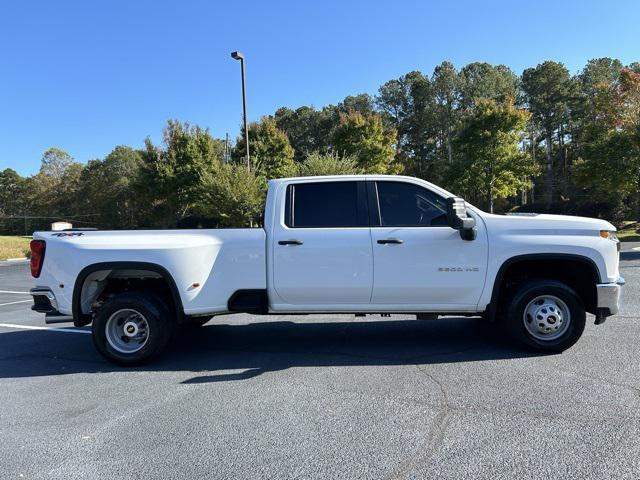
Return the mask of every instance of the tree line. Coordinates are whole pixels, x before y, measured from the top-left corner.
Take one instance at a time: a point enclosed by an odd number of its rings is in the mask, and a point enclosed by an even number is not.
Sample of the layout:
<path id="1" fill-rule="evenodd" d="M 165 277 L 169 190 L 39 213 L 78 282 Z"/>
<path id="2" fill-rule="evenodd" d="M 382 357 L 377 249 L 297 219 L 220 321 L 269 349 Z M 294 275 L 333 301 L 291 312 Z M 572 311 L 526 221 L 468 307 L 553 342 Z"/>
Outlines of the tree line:
<path id="1" fill-rule="evenodd" d="M 10 168 L 0 172 L 0 233 L 17 234 L 48 227 L 52 220 L 70 220 L 76 225 L 103 228 L 148 228 L 242 226 L 254 224 L 260 217 L 268 179 L 296 175 L 372 173 L 413 175 L 440 185 L 488 211 L 503 212 L 515 210 L 601 216 L 611 220 L 640 219 L 640 62 L 624 66 L 618 59 L 602 58 L 590 60 L 579 73 L 572 75 L 562 63 L 548 61 L 524 70 L 519 77 L 506 66 L 475 62 L 457 70 L 450 62 L 442 62 L 430 75 L 415 71 L 384 83 L 375 95 L 362 94 L 346 97 L 340 104 L 321 107 L 304 106 L 294 109 L 283 107 L 249 126 L 251 170 L 244 164 L 245 146 L 243 131 L 232 147 L 200 126 L 172 120 L 167 123 L 160 146 L 147 139 L 142 150 L 118 145 L 107 157 L 80 164 L 62 149 L 51 148 L 44 153 L 39 173 L 23 178 Z"/>

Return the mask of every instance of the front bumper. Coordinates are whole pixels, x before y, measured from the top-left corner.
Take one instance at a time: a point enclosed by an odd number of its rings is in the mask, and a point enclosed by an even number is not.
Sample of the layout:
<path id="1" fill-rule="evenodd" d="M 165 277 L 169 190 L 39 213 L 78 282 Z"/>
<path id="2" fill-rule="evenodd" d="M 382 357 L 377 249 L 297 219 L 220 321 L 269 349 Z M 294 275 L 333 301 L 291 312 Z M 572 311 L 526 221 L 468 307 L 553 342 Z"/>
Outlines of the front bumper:
<path id="1" fill-rule="evenodd" d="M 619 306 L 622 287 L 626 283 L 623 277 L 619 277 L 615 282 L 599 284 L 596 285 L 597 293 L 597 306 L 598 312 L 603 314 L 604 317 L 617 314 L 619 310 Z"/>

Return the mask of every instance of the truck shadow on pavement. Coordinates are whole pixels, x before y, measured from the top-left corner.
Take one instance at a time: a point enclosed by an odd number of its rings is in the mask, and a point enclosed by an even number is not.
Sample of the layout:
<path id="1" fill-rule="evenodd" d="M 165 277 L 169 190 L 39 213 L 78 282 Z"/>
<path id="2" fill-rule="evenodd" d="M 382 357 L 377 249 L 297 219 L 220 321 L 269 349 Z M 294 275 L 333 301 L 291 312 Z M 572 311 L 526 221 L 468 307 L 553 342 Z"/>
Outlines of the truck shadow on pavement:
<path id="1" fill-rule="evenodd" d="M 264 373 L 296 367 L 308 367 L 417 365 L 495 360 L 529 357 L 536 355 L 515 348 L 496 335 L 497 326 L 477 318 L 444 318 L 437 320 L 412 320 L 317 321 L 285 322 L 273 321 L 263 322 L 238 325 L 216 324 L 215 319 L 206 326 L 179 334 L 171 349 L 155 362 L 144 366 L 126 369 L 109 364 L 95 352 L 89 335 L 41 331 L 15 331 L 0 334 L 0 378 L 9 378 L 121 371 L 178 372 L 191 372 L 197 375 L 182 381 L 183 385 L 251 379 Z"/>

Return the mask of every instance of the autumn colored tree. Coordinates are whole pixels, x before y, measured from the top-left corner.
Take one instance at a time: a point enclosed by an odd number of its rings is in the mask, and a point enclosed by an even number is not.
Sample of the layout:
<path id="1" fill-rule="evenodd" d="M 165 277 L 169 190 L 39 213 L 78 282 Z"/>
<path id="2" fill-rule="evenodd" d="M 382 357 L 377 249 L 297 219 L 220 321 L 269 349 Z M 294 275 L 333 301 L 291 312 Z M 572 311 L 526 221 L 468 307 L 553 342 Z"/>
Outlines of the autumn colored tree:
<path id="1" fill-rule="evenodd" d="M 640 221 L 640 74 L 624 67 L 620 73 L 616 82 L 610 83 L 602 82 L 595 85 L 593 98 L 586 112 L 585 129 L 582 145 L 580 161 L 577 166 L 577 176 L 581 185 L 596 193 L 610 198 L 627 199 L 635 206 L 635 218 Z"/>

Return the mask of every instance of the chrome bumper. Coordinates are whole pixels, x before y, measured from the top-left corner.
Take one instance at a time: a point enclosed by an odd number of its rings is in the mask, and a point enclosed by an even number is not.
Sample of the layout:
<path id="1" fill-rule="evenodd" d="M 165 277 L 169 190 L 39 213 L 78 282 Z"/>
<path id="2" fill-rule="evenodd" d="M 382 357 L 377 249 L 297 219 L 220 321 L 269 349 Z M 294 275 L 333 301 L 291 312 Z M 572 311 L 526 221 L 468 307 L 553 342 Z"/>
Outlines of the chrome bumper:
<path id="1" fill-rule="evenodd" d="M 619 277 L 615 282 L 611 283 L 596 284 L 597 292 L 597 308 L 605 312 L 606 316 L 618 314 L 622 286 L 626 283 L 623 277 Z"/>

